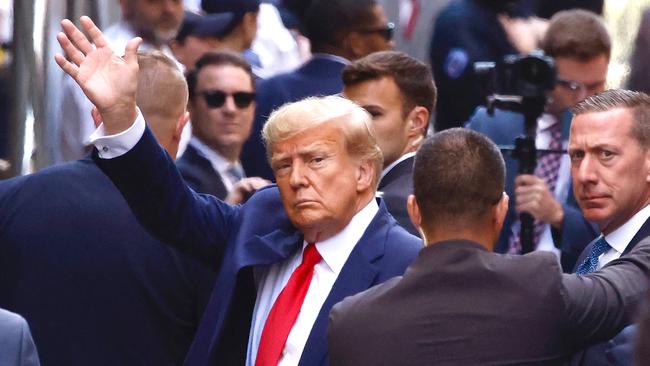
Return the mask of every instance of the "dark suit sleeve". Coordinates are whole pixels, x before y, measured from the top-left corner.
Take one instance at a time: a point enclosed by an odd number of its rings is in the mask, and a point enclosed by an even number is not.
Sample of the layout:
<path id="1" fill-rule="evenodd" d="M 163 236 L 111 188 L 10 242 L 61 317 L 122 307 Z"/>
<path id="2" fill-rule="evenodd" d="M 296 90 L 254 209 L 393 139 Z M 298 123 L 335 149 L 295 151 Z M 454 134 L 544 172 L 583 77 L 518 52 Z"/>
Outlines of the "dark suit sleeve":
<path id="1" fill-rule="evenodd" d="M 158 144 L 148 127 L 139 142 L 128 153 L 113 159 L 101 159 L 96 150 L 93 154 L 93 158 L 97 164 L 119 189 L 140 222 L 146 229 L 160 240 L 173 245 L 183 251 L 212 266 L 219 262 L 223 249 L 231 230 L 236 228 L 238 209 L 227 204 L 211 196 L 198 194 L 189 189 L 184 183 L 172 160 Z"/>
<path id="2" fill-rule="evenodd" d="M 573 335 L 577 345 L 608 339 L 621 330 L 625 325 L 629 324 L 648 287 L 648 276 L 650 272 L 650 237 L 639 243 L 629 254 L 611 262 L 598 271 L 588 275 L 580 276 L 569 274 L 563 274 L 563 293 L 566 309 L 568 331 Z"/>

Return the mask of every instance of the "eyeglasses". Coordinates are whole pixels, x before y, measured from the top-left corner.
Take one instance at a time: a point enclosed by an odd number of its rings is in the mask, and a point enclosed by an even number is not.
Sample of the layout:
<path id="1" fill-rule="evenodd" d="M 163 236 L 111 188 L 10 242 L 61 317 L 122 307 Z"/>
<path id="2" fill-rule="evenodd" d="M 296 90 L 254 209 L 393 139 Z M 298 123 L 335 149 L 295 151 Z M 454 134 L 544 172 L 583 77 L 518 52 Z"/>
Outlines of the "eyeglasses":
<path id="1" fill-rule="evenodd" d="M 564 79 L 557 79 L 557 83 L 562 86 L 572 91 L 576 92 L 581 91 L 585 91 L 587 87 L 582 83 L 577 81 Z"/>
<path id="2" fill-rule="evenodd" d="M 232 95 L 235 104 L 237 108 L 242 109 L 249 107 L 253 101 L 255 97 L 255 93 L 251 92 L 244 92 L 226 93 L 220 90 L 209 90 L 201 92 L 208 106 L 212 108 L 218 108 L 222 107 L 225 103 L 227 97 Z"/>
<path id="3" fill-rule="evenodd" d="M 394 32 L 395 26 L 393 22 L 389 22 L 384 26 L 380 27 L 366 28 L 355 29 L 354 31 L 361 33 L 377 33 L 383 38 L 387 41 L 392 40 Z"/>

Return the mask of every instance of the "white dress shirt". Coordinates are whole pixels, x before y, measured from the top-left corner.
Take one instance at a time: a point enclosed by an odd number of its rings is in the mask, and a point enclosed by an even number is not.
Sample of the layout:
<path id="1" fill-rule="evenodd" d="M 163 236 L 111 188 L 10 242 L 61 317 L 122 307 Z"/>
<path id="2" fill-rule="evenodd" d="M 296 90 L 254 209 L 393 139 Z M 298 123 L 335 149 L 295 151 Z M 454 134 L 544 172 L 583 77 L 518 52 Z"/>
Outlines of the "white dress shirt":
<path id="1" fill-rule="evenodd" d="M 612 248 L 607 251 L 600 256 L 598 262 L 598 268 L 600 268 L 609 262 L 620 257 L 627 247 L 630 242 L 650 216 L 650 204 L 639 211 L 620 227 L 605 236 L 605 239 Z"/>
<path id="2" fill-rule="evenodd" d="M 214 171 L 218 173 L 228 193 L 231 192 L 234 186 L 238 181 L 238 179 L 228 172 L 233 168 L 239 171 L 242 177 L 245 176 L 244 171 L 239 161 L 233 163 L 229 161 L 219 153 L 208 146 L 195 137 L 192 137 L 189 144 L 196 149 L 197 153 L 209 161 Z"/>
<path id="3" fill-rule="evenodd" d="M 285 366 L 298 364 L 307 340 L 318 315 L 348 257 L 379 210 L 377 202 L 373 199 L 361 210 L 356 214 L 342 231 L 330 238 L 315 244 L 323 260 L 315 266 L 313 276 L 298 317 L 288 336 L 279 365 Z M 256 268 L 255 277 L 258 288 L 248 343 L 246 365 L 254 366 L 260 339 L 266 319 L 278 295 L 285 286 L 294 270 L 298 267 L 302 260 L 302 253 L 307 243 L 303 243 L 302 249 L 286 260 L 263 268 Z M 138 116 L 130 128 L 118 134 L 107 136 L 103 124 L 91 135 L 90 139 L 99 151 L 99 157 L 107 159 L 118 157 L 126 153 L 135 146 L 145 131 L 145 123 L 142 115 L 138 110 Z"/>

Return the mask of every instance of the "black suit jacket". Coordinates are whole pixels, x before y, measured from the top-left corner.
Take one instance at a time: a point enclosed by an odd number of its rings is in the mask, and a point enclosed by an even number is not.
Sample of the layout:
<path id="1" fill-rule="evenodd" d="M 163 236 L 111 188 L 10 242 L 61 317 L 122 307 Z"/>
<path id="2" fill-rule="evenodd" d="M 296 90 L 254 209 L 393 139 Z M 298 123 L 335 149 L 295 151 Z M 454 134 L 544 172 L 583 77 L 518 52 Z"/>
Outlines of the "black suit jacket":
<path id="1" fill-rule="evenodd" d="M 379 183 L 378 190 L 382 192 L 382 196 L 391 215 L 397 220 L 400 225 L 412 234 L 419 236 L 419 233 L 413 225 L 408 215 L 406 206 L 407 198 L 413 191 L 413 180 L 412 176 L 413 170 L 414 156 L 402 161 L 396 165 L 383 177 Z"/>
<path id="2" fill-rule="evenodd" d="M 217 197 L 223 199 L 227 196 L 228 192 L 219 173 L 214 170 L 210 161 L 198 153 L 196 149 L 189 144 L 182 156 L 176 161 L 176 165 L 187 185 L 198 193 L 203 193 L 212 195 Z"/>
<path id="3" fill-rule="evenodd" d="M 402 276 L 346 299 L 335 306 L 330 314 L 329 334 L 331 365 L 510 365 L 557 365 L 567 362 L 573 348 L 591 339 L 604 339 L 620 330 L 629 320 L 638 303 L 644 298 L 650 266 L 650 241 L 646 241 L 628 256 L 615 261 L 597 273 L 582 277 L 562 273 L 556 257 L 549 252 L 535 252 L 521 256 L 504 255 L 490 252 L 474 242 L 453 240 L 436 243 L 424 248 Z"/>
<path id="4" fill-rule="evenodd" d="M 606 341 L 597 343 L 576 353 L 573 357 L 571 365 L 598 366 L 624 365 L 614 360 L 622 358 L 631 358 L 628 352 L 632 349 L 631 344 L 633 339 L 625 334 L 618 334 L 613 339 Z M 632 239 L 624 251 L 623 255 L 628 254 L 637 244 L 650 235 L 650 219 L 648 219 L 641 227 L 637 233 Z M 590 252 L 594 244 L 592 241 L 581 254 L 576 264 L 576 268 L 574 268 L 574 273 L 577 268 L 585 259 Z M 618 356 L 611 353 L 614 348 L 618 349 L 617 353 L 621 354 L 627 351 L 628 355 Z M 622 349 L 622 344 L 627 344 L 631 346 L 626 349 Z"/>
<path id="5" fill-rule="evenodd" d="M 28 320 L 43 365 L 85 366 L 90 365 L 180 365 L 189 349 L 216 275 L 213 270 L 157 241 L 141 227 L 117 189 L 89 158 L 53 167 L 34 174 L 0 182 L 0 306 L 23 315 Z"/>

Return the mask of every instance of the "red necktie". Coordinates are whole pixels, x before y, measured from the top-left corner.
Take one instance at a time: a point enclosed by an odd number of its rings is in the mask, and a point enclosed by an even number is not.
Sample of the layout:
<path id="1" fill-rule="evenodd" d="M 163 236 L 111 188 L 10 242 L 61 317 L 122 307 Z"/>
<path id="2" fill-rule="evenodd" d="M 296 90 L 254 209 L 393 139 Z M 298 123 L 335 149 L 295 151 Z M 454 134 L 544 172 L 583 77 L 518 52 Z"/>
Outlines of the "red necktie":
<path id="1" fill-rule="evenodd" d="M 313 274 L 314 266 L 321 261 L 321 256 L 313 243 L 309 243 L 304 250 L 302 263 L 295 269 L 286 285 L 280 293 L 270 311 L 265 323 L 262 333 L 258 349 L 255 366 L 275 366 L 279 361 L 288 336 L 297 318 L 310 284 Z"/>

